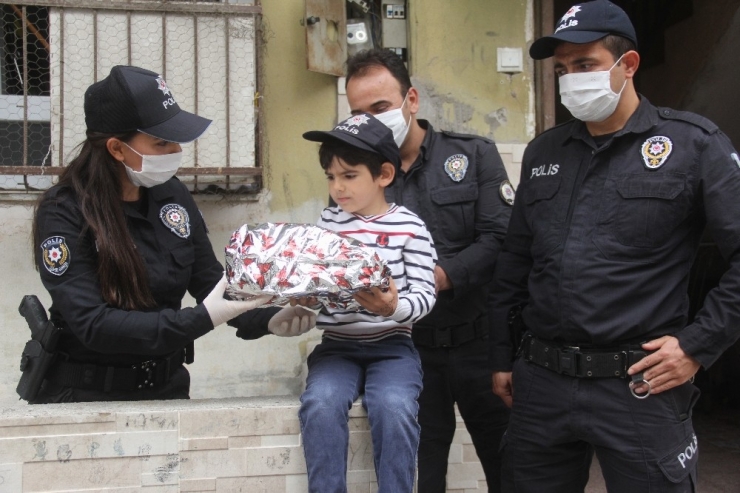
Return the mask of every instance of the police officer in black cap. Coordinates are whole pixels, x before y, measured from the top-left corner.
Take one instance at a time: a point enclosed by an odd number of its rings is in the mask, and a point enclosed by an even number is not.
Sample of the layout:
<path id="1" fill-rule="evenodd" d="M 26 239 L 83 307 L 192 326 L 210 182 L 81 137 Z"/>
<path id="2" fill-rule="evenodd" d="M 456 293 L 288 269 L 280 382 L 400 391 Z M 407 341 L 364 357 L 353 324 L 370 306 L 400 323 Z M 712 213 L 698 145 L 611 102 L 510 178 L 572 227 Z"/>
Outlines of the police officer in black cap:
<path id="1" fill-rule="evenodd" d="M 513 405 L 510 424 L 503 442 L 506 492 L 582 492 L 587 482 L 592 452 L 596 452 L 609 492 L 695 492 L 698 447 L 691 420 L 692 408 L 700 392 L 691 383 L 700 366 L 709 367 L 740 335 L 740 160 L 727 137 L 711 122 L 695 114 L 656 107 L 636 92 L 633 82 L 640 61 L 634 29 L 624 10 L 605 0 L 574 5 L 560 20 L 554 34 L 536 40 L 529 50 L 534 60 L 553 56 L 562 102 L 576 118 L 543 133 L 530 143 L 524 155 L 520 183 L 506 239 L 496 266 L 491 299 L 493 382 L 495 392 Z M 687 286 L 689 270 L 706 226 L 730 265 L 718 288 L 710 292 L 695 320 L 687 325 Z M 501 328 L 514 307 L 519 306 L 526 331 L 512 368 L 512 345 Z"/>
<path id="2" fill-rule="evenodd" d="M 87 136 L 78 153 L 61 175 L 58 183 L 41 196 L 33 222 L 34 257 L 44 285 L 51 295 L 50 319 L 61 329 L 57 356 L 34 403 L 189 398 L 189 374 L 182 364 L 193 360 L 193 341 L 225 322 L 237 327 L 240 338 L 253 339 L 270 332 L 280 335 L 294 335 L 310 329 L 316 321 L 313 313 L 298 307 L 249 311 L 270 299 L 262 296 L 248 302 L 223 299 L 227 282 L 212 249 L 202 216 L 188 190 L 174 176 L 183 158 L 180 144 L 196 140 L 207 128 L 211 121 L 180 109 L 164 79 L 157 73 L 131 66 L 115 66 L 109 76 L 89 87 L 84 97 Z M 181 300 L 188 291 L 198 303 L 194 308 L 181 308 Z"/>

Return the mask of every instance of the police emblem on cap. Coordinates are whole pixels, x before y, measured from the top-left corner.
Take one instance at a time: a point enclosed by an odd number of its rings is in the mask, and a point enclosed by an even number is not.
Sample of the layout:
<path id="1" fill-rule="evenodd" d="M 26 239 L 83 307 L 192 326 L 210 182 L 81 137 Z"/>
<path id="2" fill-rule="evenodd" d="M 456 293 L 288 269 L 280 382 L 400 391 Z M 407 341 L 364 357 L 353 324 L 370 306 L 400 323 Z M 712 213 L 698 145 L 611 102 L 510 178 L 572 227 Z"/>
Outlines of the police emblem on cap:
<path id="1" fill-rule="evenodd" d="M 165 81 L 160 74 L 156 79 L 157 85 L 158 83 L 158 88 L 162 91 L 165 96 L 170 96 L 171 94 L 169 89 Z"/>
<path id="2" fill-rule="evenodd" d="M 647 169 L 656 169 L 662 166 L 667 160 L 673 149 L 672 141 L 668 137 L 662 136 L 654 136 L 647 139 L 642 145 L 641 152 L 645 165 Z"/>
<path id="3" fill-rule="evenodd" d="M 444 168 L 449 177 L 456 182 L 460 182 L 465 176 L 468 166 L 468 157 L 462 154 L 456 154 L 448 157 L 444 164 Z"/>
<path id="4" fill-rule="evenodd" d="M 169 204 L 164 206 L 163 206 L 160 212 L 160 218 L 166 227 L 167 227 L 176 235 L 182 238 L 188 238 L 190 234 L 189 216 L 185 208 L 177 204 Z"/>
<path id="5" fill-rule="evenodd" d="M 514 204 L 515 195 L 515 191 L 512 185 L 508 180 L 504 180 L 501 184 L 499 190 L 502 200 L 506 203 L 510 205 Z"/>
<path id="6" fill-rule="evenodd" d="M 71 258 L 68 246 L 66 245 L 65 238 L 60 236 L 48 237 L 41 245 L 44 266 L 52 275 L 60 276 L 68 270 Z"/>
<path id="7" fill-rule="evenodd" d="M 565 28 L 576 26 L 578 25 L 578 21 L 575 18 L 577 13 L 581 11 L 581 7 L 577 5 L 571 7 L 563 16 L 559 21 L 559 25 L 555 31 L 556 33 Z M 565 22 L 570 18 L 574 18 L 569 22 Z"/>
<path id="8" fill-rule="evenodd" d="M 359 126 L 368 123 L 369 119 L 365 114 L 356 115 L 351 117 L 344 121 L 342 125 Z"/>

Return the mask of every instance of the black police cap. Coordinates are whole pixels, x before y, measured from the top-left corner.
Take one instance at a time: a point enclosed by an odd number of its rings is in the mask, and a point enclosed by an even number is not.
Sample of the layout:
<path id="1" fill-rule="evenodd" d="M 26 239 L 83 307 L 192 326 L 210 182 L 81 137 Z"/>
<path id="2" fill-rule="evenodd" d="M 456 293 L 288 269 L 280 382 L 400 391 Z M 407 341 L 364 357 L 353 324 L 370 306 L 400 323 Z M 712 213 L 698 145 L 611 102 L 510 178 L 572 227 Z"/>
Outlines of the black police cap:
<path id="1" fill-rule="evenodd" d="M 170 142 L 184 143 L 193 141 L 205 132 L 211 121 L 181 109 L 177 103 L 163 78 L 155 72 L 136 67 L 119 65 L 112 68 L 110 74 L 100 81 L 91 85 L 86 91 L 84 105 L 85 119 L 88 130 L 106 133 L 124 133 L 139 131 Z"/>
<path id="2" fill-rule="evenodd" d="M 626 13 L 618 6 L 606 0 L 594 0 L 594 1 L 573 5 L 561 18 L 553 34 L 538 39 L 530 46 L 529 53 L 532 58 L 537 60 L 553 56 L 555 48 L 560 42 L 566 42 L 578 44 L 589 43 L 603 38 L 608 35 L 615 35 L 630 39 L 637 47 L 637 39 L 634 27 Z"/>
<path id="3" fill-rule="evenodd" d="M 339 140 L 354 147 L 379 154 L 398 168 L 401 164 L 400 151 L 393 137 L 393 132 L 384 124 L 370 114 L 362 113 L 351 117 L 340 123 L 331 131 L 310 131 L 303 134 L 304 138 L 311 141 L 320 142 L 334 141 Z"/>

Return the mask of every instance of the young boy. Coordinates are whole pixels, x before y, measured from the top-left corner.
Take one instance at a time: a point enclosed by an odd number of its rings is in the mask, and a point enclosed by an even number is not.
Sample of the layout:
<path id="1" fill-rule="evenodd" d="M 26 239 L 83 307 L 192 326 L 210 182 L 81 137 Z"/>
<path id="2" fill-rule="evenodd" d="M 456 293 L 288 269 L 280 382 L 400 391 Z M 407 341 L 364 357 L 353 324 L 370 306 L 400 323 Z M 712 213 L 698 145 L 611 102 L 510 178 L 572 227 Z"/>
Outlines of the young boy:
<path id="1" fill-rule="evenodd" d="M 375 469 L 380 493 L 410 493 L 413 487 L 420 428 L 417 422 L 417 399 L 422 387 L 422 375 L 419 357 L 410 336 L 412 324 L 430 311 L 435 302 L 434 269 L 436 254 L 431 237 L 423 222 L 408 209 L 385 201 L 384 189 L 393 182 L 400 160 L 400 155 L 391 130 L 369 114 L 360 114 L 347 119 L 328 132 L 306 132 L 304 138 L 322 143 L 319 152 L 320 163 L 328 178 L 330 195 L 337 205 L 323 210 L 318 225 L 344 234 L 375 248 L 393 272 L 390 287 L 386 292 L 376 287 L 356 294 L 355 298 L 364 309 L 358 312 L 323 309 L 317 318 L 317 326 L 324 329 L 322 341 L 308 358 L 307 388 L 301 397 L 300 419 L 310 492 L 324 493 L 345 492 L 348 449 L 348 412 L 357 397 L 364 392 L 363 406 L 367 409 L 373 444 Z"/>

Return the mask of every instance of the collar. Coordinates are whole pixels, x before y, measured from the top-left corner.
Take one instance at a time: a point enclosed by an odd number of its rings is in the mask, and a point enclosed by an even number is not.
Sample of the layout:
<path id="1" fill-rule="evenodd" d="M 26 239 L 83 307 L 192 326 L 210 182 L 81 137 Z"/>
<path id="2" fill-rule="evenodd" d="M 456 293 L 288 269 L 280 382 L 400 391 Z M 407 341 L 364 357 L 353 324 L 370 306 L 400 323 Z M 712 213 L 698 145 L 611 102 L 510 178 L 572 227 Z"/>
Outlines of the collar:
<path id="1" fill-rule="evenodd" d="M 637 134 L 645 132 L 657 124 L 658 122 L 657 108 L 650 103 L 646 97 L 639 95 L 640 102 L 638 107 L 628 120 L 623 128 L 614 133 L 613 138 L 617 138 L 623 135 L 631 133 Z M 587 142 L 593 142 L 593 138 L 588 131 L 584 122 L 576 120 L 571 127 L 570 131 L 565 137 L 564 142 L 570 139 L 577 139 Z"/>
<path id="2" fill-rule="evenodd" d="M 435 134 L 433 127 L 428 120 L 421 119 L 417 119 L 417 123 L 426 131 L 426 133 L 420 148 L 420 153 L 415 163 L 425 160 L 427 151 L 431 149 L 433 145 L 434 134 Z"/>
<path id="3" fill-rule="evenodd" d="M 175 196 L 174 189 L 171 182 L 177 179 L 173 177 L 169 180 L 163 184 L 152 187 L 145 189 L 149 196 L 150 200 L 157 202 Z"/>

